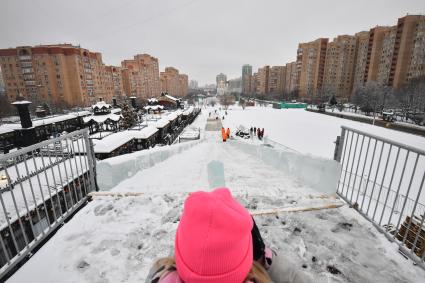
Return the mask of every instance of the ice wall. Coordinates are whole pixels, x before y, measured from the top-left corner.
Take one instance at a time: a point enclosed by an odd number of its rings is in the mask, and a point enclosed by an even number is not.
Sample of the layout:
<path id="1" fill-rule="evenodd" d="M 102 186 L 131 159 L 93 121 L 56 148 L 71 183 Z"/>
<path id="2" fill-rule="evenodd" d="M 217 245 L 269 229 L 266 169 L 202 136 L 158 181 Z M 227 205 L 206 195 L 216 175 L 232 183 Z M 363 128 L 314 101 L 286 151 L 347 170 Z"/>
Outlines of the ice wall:
<path id="1" fill-rule="evenodd" d="M 336 192 L 338 180 L 340 175 L 341 166 L 337 161 L 322 158 L 279 149 L 264 145 L 260 146 L 238 141 L 231 142 L 232 146 L 247 153 L 257 157 L 267 164 L 298 180 L 300 182 L 320 192 L 327 194 L 331 194 Z"/>
<path id="2" fill-rule="evenodd" d="M 160 162 L 165 160 L 172 156 L 180 153 L 202 142 L 201 140 L 191 142 L 187 142 L 170 146 L 156 147 L 149 150 L 145 150 L 132 153 L 116 157 L 103 160 L 97 163 L 97 182 L 100 190 L 109 190 L 114 187 L 122 181 L 132 176 L 139 171 L 145 169 L 149 168 Z"/>

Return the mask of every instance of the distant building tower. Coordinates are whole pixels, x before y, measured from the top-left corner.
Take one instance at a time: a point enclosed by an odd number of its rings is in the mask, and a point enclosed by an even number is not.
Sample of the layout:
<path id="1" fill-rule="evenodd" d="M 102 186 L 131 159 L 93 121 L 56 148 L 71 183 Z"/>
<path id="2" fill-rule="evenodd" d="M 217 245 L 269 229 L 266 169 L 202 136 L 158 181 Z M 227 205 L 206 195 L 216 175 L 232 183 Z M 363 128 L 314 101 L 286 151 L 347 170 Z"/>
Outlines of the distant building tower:
<path id="1" fill-rule="evenodd" d="M 216 78 L 216 83 L 217 87 L 219 86 L 220 82 L 224 82 L 224 84 L 226 84 L 227 78 L 227 76 L 225 74 L 221 73 L 217 75 Z"/>
<path id="2" fill-rule="evenodd" d="M 193 89 L 194 90 L 199 88 L 198 86 L 198 82 L 195 80 L 190 80 L 189 87 L 189 89 Z"/>
<path id="3" fill-rule="evenodd" d="M 242 93 L 247 94 L 251 93 L 252 92 L 251 88 L 252 72 L 252 66 L 248 64 L 246 64 L 242 66 Z"/>

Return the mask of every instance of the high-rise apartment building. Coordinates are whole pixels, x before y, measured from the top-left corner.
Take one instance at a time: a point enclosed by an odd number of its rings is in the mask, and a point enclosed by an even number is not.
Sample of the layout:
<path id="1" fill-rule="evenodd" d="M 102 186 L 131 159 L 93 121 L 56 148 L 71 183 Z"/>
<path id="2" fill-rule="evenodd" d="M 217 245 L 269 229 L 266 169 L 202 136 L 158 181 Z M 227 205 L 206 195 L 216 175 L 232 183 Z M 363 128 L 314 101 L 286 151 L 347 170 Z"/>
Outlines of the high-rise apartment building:
<path id="1" fill-rule="evenodd" d="M 257 93 L 257 87 L 259 84 L 259 79 L 258 72 L 257 72 L 253 73 L 253 74 L 251 78 L 251 93 L 253 94 Z"/>
<path id="2" fill-rule="evenodd" d="M 284 91 L 285 86 L 286 68 L 285 66 L 272 66 L 269 71 L 269 76 L 267 93 L 272 93 L 276 94 L 277 93 L 281 93 L 281 95 Z"/>
<path id="3" fill-rule="evenodd" d="M 239 78 L 231 79 L 228 82 L 228 91 L 231 93 L 241 93 L 242 91 L 242 79 L 240 76 Z"/>
<path id="4" fill-rule="evenodd" d="M 365 77 L 365 81 L 377 81 L 380 61 L 381 59 L 381 55 L 383 51 L 385 34 L 392 29 L 391 27 L 383 26 L 379 26 L 372 28 L 369 32 L 369 43 L 368 50 L 367 65 Z"/>
<path id="5" fill-rule="evenodd" d="M 355 34 L 356 42 L 356 61 L 354 73 L 353 84 L 353 90 L 358 88 L 363 87 L 366 82 L 367 78 L 367 72 L 368 66 L 367 66 L 369 47 L 369 40 L 370 36 L 369 31 L 363 31 Z"/>
<path id="6" fill-rule="evenodd" d="M 378 66 L 378 70 L 376 80 L 380 85 L 390 85 L 389 81 L 390 77 L 394 47 L 396 39 L 397 28 L 394 26 L 388 29 L 388 30 L 384 32 L 383 37 L 382 44 L 382 48 L 381 52 Z"/>
<path id="7" fill-rule="evenodd" d="M 221 73 L 217 75 L 216 78 L 216 84 L 217 86 L 221 83 L 219 82 L 224 82 L 222 83 L 226 84 L 227 78 L 227 76 L 225 74 Z"/>
<path id="8" fill-rule="evenodd" d="M 121 64 L 123 69 L 123 77 L 124 89 L 128 96 L 134 96 L 142 98 L 147 98 L 159 96 L 161 87 L 160 84 L 158 59 L 148 54 L 139 54 L 134 56 L 134 58 L 130 60 L 124 60 Z"/>
<path id="9" fill-rule="evenodd" d="M 334 95 L 341 100 L 348 100 L 351 95 L 353 83 L 355 65 L 356 45 L 356 37 L 348 35 L 341 35 L 328 44 L 324 74 L 323 87 L 323 92 L 327 95 Z"/>
<path id="10" fill-rule="evenodd" d="M 385 35 L 392 29 L 389 27 L 378 26 L 366 31 L 360 32 L 355 35 L 357 42 L 357 48 L 355 70 L 354 75 L 353 90 L 357 89 L 356 88 L 364 86 L 366 82 L 371 81 L 377 81 L 378 79 L 379 67 L 384 46 Z"/>
<path id="11" fill-rule="evenodd" d="M 242 80 L 242 93 L 248 95 L 253 93 L 253 75 L 247 75 L 246 74 L 245 79 Z"/>
<path id="12" fill-rule="evenodd" d="M 124 86 L 122 72 L 122 68 L 114 66 L 105 66 L 106 77 L 107 81 L 108 92 L 108 96 L 111 100 L 114 97 L 118 98 L 126 95 L 124 90 Z"/>
<path id="13" fill-rule="evenodd" d="M 286 63 L 285 81 L 284 88 L 284 92 L 289 94 L 295 91 L 297 84 L 297 62 Z"/>
<path id="14" fill-rule="evenodd" d="M 409 75 L 409 70 L 419 70 L 418 74 L 422 74 L 420 70 L 424 60 L 422 56 L 420 60 L 421 48 L 423 52 L 424 45 L 423 41 L 424 35 L 424 31 L 423 24 L 425 17 L 424 15 L 409 15 L 398 19 L 396 35 L 390 74 L 389 79 L 389 84 L 398 89 L 402 85 L 407 82 L 407 80 L 415 76 L 411 73 Z M 422 73 L 423 75 L 425 72 L 422 68 Z M 417 40 L 418 38 L 423 40 Z"/>
<path id="15" fill-rule="evenodd" d="M 60 44 L 58 45 L 24 46 L 20 47 L 0 50 L 0 63 L 3 75 L 6 90 L 6 94 L 11 101 L 15 100 L 17 95 L 22 95 L 27 99 L 37 104 L 43 102 L 52 103 L 64 106 L 76 106 L 89 105 L 100 98 L 107 96 L 107 90 L 104 67 L 101 54 L 69 44 Z"/>
<path id="16" fill-rule="evenodd" d="M 171 95 L 177 97 L 182 97 L 187 95 L 188 87 L 188 76 L 184 74 L 179 74 L 179 72 L 176 68 L 172 67 L 166 67 L 164 72 L 160 73 L 161 88 L 161 92 L 166 92 Z"/>
<path id="17" fill-rule="evenodd" d="M 180 74 L 179 76 L 180 88 L 180 97 L 183 97 L 187 95 L 188 93 L 188 86 L 189 82 L 188 75 L 184 74 Z"/>
<path id="18" fill-rule="evenodd" d="M 409 80 L 413 78 L 420 77 L 425 77 L 425 17 L 421 16 L 418 20 L 416 26 L 414 42 L 411 55 L 411 59 L 408 70 L 407 79 Z"/>
<path id="19" fill-rule="evenodd" d="M 251 93 L 251 84 L 252 70 L 252 66 L 248 64 L 246 64 L 242 66 L 242 93 L 247 94 Z"/>
<path id="20" fill-rule="evenodd" d="M 323 78 L 326 55 L 326 50 L 329 39 L 327 38 L 320 38 L 314 41 L 306 43 L 300 43 L 297 52 L 297 61 L 299 76 L 298 75 L 299 95 L 301 97 L 311 97 L 317 95 L 317 92 L 322 89 Z"/>
<path id="21" fill-rule="evenodd" d="M 160 76 L 161 92 L 166 92 L 171 95 L 174 96 L 180 96 L 180 85 L 179 72 L 176 68 L 172 67 L 166 67 L 164 72 L 160 72 Z"/>
<path id="22" fill-rule="evenodd" d="M 265 66 L 263 67 L 258 69 L 257 75 L 256 78 L 256 86 L 255 93 L 258 94 L 266 94 L 268 93 L 268 89 L 270 70 L 270 66 Z"/>

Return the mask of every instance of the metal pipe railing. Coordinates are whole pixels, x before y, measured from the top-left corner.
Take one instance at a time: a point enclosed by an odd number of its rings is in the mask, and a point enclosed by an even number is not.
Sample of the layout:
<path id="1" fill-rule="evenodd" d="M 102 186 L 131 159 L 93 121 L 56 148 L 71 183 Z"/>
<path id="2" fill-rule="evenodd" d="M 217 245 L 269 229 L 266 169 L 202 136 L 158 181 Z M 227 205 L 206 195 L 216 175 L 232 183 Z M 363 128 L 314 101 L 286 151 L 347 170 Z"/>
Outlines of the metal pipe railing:
<path id="1" fill-rule="evenodd" d="M 342 168 L 338 185 L 337 193 L 363 216 L 374 224 L 391 241 L 395 241 L 403 252 L 419 265 L 425 269 L 425 228 L 424 224 L 425 212 L 425 194 L 424 190 L 425 176 L 425 154 L 424 150 L 359 130 L 348 127 L 342 126 L 341 135 L 335 149 L 335 160 L 341 163 Z M 361 140 L 360 147 L 357 146 Z"/>
<path id="2" fill-rule="evenodd" d="M 93 154 L 93 146 L 90 141 L 87 129 L 83 129 L 18 150 L 0 157 L 0 174 L 1 178 L 0 189 L 0 280 L 31 252 L 36 247 L 54 231 L 71 215 L 85 203 L 89 192 L 96 190 L 95 173 L 95 160 Z"/>

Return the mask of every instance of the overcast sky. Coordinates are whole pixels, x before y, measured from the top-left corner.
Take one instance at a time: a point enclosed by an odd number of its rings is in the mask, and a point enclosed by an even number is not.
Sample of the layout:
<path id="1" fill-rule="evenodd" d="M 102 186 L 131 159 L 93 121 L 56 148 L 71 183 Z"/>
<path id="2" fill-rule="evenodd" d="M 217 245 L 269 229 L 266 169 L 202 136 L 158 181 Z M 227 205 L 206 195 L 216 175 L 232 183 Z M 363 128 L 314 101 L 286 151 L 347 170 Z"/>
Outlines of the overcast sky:
<path id="1" fill-rule="evenodd" d="M 161 71 L 167 66 L 173 66 L 202 84 L 215 82 L 215 75 L 222 72 L 233 78 L 241 76 L 241 66 L 246 63 L 253 65 L 254 69 L 266 65 L 281 65 L 295 60 L 298 43 L 314 40 L 319 37 L 327 37 L 332 38 L 340 34 L 353 34 L 359 31 L 368 29 L 376 25 L 396 25 L 397 18 L 408 14 L 425 14 L 425 0 L 355 0 L 351 1 L 337 0 L 308 1 L 304 0 L 291 1 L 275 0 L 69 0 L 0 0 L 0 48 L 5 48 L 26 45 L 61 43 L 68 42 L 102 53 L 105 64 L 120 65 L 121 60 L 129 58 L 138 53 L 147 53 L 159 58 Z"/>

